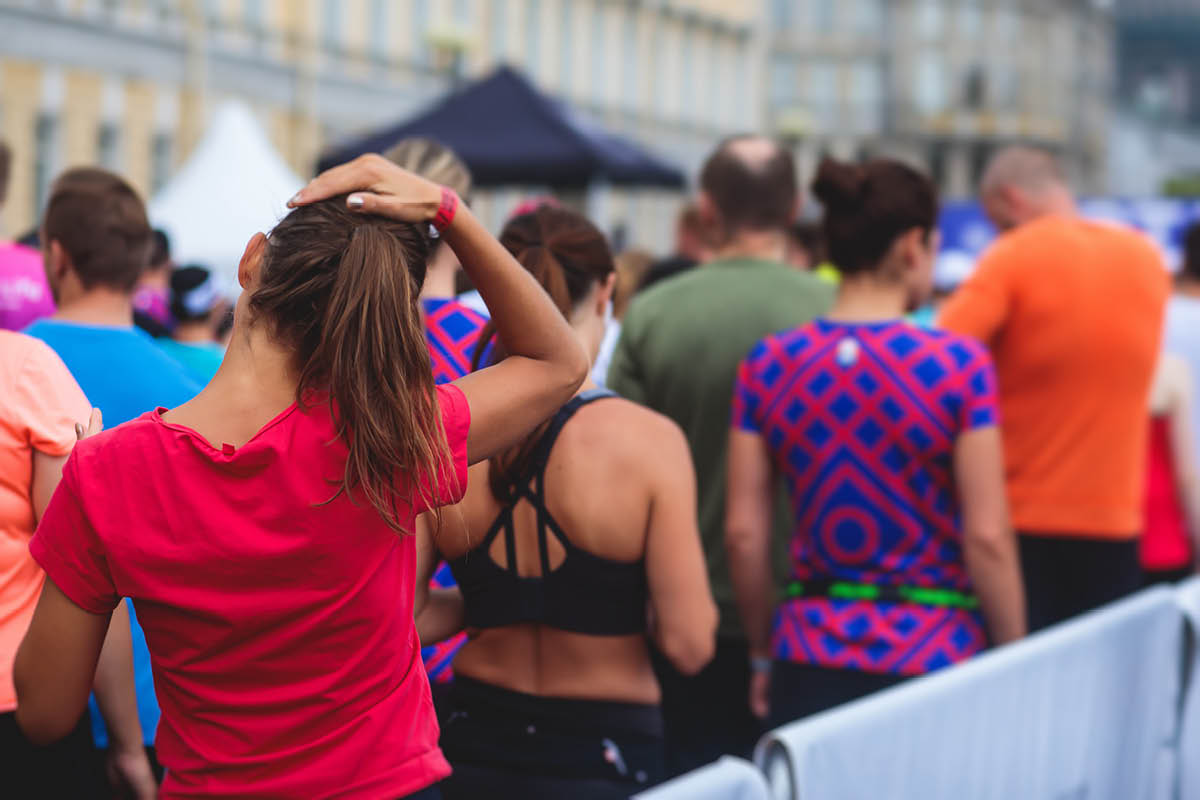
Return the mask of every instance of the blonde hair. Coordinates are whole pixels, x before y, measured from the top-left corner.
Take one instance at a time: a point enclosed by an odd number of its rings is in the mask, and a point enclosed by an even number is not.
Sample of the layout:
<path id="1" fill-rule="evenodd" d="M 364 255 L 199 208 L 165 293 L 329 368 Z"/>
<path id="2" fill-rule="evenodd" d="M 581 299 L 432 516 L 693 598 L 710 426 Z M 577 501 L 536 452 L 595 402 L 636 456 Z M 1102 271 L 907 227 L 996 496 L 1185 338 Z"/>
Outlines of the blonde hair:
<path id="1" fill-rule="evenodd" d="M 448 187 L 465 200 L 469 197 L 472 187 L 472 176 L 466 164 L 449 148 L 431 139 L 420 137 L 402 139 L 383 154 L 388 160 L 409 171 L 438 184 Z"/>

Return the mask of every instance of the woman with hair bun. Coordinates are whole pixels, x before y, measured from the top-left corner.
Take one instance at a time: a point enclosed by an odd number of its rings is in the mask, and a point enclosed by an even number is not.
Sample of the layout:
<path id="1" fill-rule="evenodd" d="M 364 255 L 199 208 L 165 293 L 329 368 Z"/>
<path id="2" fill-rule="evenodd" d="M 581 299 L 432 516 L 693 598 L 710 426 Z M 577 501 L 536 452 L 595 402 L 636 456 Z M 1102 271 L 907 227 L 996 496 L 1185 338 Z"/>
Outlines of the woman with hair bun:
<path id="1" fill-rule="evenodd" d="M 967 658 L 988 646 L 1013 640 L 1025 634 L 1024 600 L 1014 538 L 1007 517 L 993 367 L 982 345 L 959 335 L 917 328 L 903 319 L 930 294 L 936 242 L 937 192 L 927 177 L 896 161 L 878 160 L 859 166 L 824 160 L 812 187 L 825 209 L 823 228 L 830 255 L 842 275 L 837 302 L 825 318 L 763 339 L 741 365 L 735 387 L 729 455 L 726 533 L 732 579 L 752 650 L 751 708 L 777 726 Z M 769 559 L 773 477 L 785 476 L 796 520 L 791 546 L 791 577 L 778 605 L 773 591 Z"/>
<path id="2" fill-rule="evenodd" d="M 422 560 L 427 572 L 438 554 L 449 562 L 461 592 L 458 606 L 417 619 L 422 635 L 458 630 L 464 621 L 471 638 L 455 659 L 455 678 L 447 699 L 441 744 L 455 771 L 443 785 L 445 798 L 624 798 L 662 778 L 663 763 L 660 690 L 650 663 L 650 641 L 683 672 L 696 673 L 710 660 L 715 645 L 716 609 L 709 590 L 697 525 L 694 471 L 683 432 L 666 418 L 588 383 L 546 423 L 519 443 L 470 469 L 467 495 L 454 513 L 446 513 Z M 544 207 L 509 221 L 500 240 L 544 289 L 593 360 L 604 336 L 604 313 L 616 282 L 613 259 L 603 235 L 582 216 L 562 208 Z M 496 356 L 501 367 L 513 357 L 505 331 L 499 331 Z M 477 358 L 496 328 L 485 328 Z"/>

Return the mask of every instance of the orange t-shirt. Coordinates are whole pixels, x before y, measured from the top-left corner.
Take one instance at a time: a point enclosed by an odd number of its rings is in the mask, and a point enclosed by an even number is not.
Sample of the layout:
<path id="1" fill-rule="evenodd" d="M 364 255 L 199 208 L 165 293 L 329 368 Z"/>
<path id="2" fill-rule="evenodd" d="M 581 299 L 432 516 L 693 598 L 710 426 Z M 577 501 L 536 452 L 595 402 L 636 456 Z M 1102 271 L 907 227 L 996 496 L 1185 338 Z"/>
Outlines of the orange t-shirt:
<path id="1" fill-rule="evenodd" d="M 91 410 L 87 399 L 59 357 L 44 342 L 21 334 L 0 330 L 0 713 L 17 708 L 12 672 L 16 651 L 26 632 L 43 585 L 44 575 L 29 553 L 29 542 L 35 529 L 32 489 L 34 449 L 49 456 L 66 456 L 75 442 L 74 423 L 86 423 Z"/>
<path id="2" fill-rule="evenodd" d="M 980 339 L 991 348 L 998 379 L 1008 492 L 1014 526 L 1023 532 L 1116 539 L 1132 538 L 1139 533 L 1147 444 L 1148 395 L 1159 349 L 1170 277 L 1151 240 L 1127 228 L 1071 217 L 1049 216 L 1029 223 L 1001 237 L 982 258 L 975 273 L 948 301 L 939 318 L 942 327 Z"/>

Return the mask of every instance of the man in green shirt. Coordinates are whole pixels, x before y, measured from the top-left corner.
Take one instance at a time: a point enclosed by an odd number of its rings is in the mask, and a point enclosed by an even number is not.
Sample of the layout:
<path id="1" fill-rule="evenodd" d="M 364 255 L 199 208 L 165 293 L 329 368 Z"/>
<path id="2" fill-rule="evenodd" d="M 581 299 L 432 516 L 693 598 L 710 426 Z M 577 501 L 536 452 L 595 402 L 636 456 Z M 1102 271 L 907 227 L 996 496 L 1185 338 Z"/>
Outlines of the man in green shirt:
<path id="1" fill-rule="evenodd" d="M 712 261 L 636 296 L 627 313 L 607 379 L 610 389 L 668 416 L 681 426 L 689 441 L 697 473 L 699 525 L 713 591 L 722 615 L 716 654 L 709 666 L 696 676 L 683 676 L 659 658 L 656 667 L 662 685 L 668 769 L 675 774 L 703 765 L 726 753 L 747 756 L 761 731 L 761 723 L 749 712 L 748 697 L 751 664 L 728 572 L 724 541 L 725 472 L 731 398 L 737 367 L 757 341 L 771 333 L 803 324 L 830 308 L 835 291 L 830 284 L 784 263 L 788 232 L 800 205 L 795 166 L 790 153 L 769 139 L 745 135 L 724 141 L 705 163 L 700 178 L 700 212 L 720 244 Z M 782 502 L 776 528 L 777 564 L 784 567 L 791 518 Z"/>

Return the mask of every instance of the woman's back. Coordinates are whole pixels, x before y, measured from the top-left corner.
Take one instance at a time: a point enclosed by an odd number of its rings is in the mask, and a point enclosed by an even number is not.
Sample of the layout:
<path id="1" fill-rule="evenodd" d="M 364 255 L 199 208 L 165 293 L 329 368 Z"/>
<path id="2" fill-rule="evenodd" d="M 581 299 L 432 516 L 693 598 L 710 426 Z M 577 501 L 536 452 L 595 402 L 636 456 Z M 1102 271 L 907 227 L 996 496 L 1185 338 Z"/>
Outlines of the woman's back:
<path id="1" fill-rule="evenodd" d="M 922 330 L 903 322 L 841 323 L 823 319 L 765 340 L 744 363 L 735 394 L 734 425 L 766 436 L 774 462 L 787 479 L 796 522 L 792 543 L 792 578 L 776 632 L 776 651 L 792 660 L 831 666 L 859 665 L 869 671 L 915 674 L 965 657 L 985 647 L 986 637 L 979 614 L 947 606 L 883 607 L 846 598 L 855 596 L 830 584 L 838 582 L 852 586 L 971 591 L 962 551 L 953 463 L 955 441 L 963 431 L 996 422 L 990 363 L 980 346 L 960 336 Z"/>
<path id="2" fill-rule="evenodd" d="M 678 458 L 679 431 L 663 418 L 632 403 L 612 396 L 584 397 L 557 434 L 543 463 L 526 470 L 530 492 L 513 504 L 502 504 L 489 488 L 490 463 L 473 467 L 461 515 L 446 513 L 438 541 L 439 550 L 452 563 L 466 599 L 468 629 L 475 619 L 486 618 L 490 627 L 475 632 L 454 663 L 459 674 L 529 694 L 653 703 L 659 699 L 646 645 L 647 595 L 646 556 L 654 502 L 664 489 L 663 475 L 687 473 L 691 464 Z M 546 562 L 542 562 L 538 507 L 544 504 Z M 517 580 L 509 572 L 510 554 L 515 557 Z M 540 494 L 537 475 L 545 475 Z"/>
<path id="3" fill-rule="evenodd" d="M 325 404 L 304 410 L 292 405 L 241 447 L 214 448 L 200 433 L 153 413 L 78 445 L 33 551 L 37 558 L 63 563 L 79 580 L 59 582 L 60 588 L 81 607 L 100 614 L 123 596 L 132 598 L 147 636 L 164 713 L 157 744 L 168 775 L 163 791 L 168 797 L 236 790 L 240 794 L 368 797 L 406 794 L 446 774 L 432 718 L 412 713 L 428 701 L 428 689 L 411 620 L 415 541 L 389 529 L 372 505 L 334 494 L 348 455 Z M 465 479 L 468 414 L 462 393 L 451 386 L 437 390 L 458 479 Z M 75 547 L 59 546 L 70 536 Z"/>

